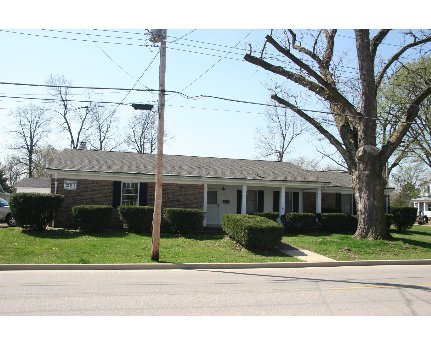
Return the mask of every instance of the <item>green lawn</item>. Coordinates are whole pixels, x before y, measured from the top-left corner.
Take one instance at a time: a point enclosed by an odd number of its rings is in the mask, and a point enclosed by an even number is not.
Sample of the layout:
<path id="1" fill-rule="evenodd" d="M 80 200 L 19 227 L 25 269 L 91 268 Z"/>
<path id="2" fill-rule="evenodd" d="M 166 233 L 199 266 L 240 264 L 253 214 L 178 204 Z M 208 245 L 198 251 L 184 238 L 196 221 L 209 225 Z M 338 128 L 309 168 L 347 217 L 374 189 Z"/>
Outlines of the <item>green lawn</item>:
<path id="1" fill-rule="evenodd" d="M 309 250 L 339 261 L 348 260 L 377 260 L 400 259 L 431 259 L 431 227 L 425 226 L 415 226 L 408 231 L 398 232 L 392 229 L 391 233 L 394 239 L 389 241 L 370 241 L 365 239 L 361 240 L 352 239 L 352 235 L 338 234 L 296 234 L 282 237 L 284 242 L 296 247 Z"/>
<path id="2" fill-rule="evenodd" d="M 151 236 L 129 233 L 122 231 L 105 231 L 98 233 L 89 233 L 59 229 L 50 229 L 46 231 L 27 231 L 20 228 L 2 228 L 0 232 L 0 264 L 24 263 L 47 264 L 80 263 L 84 264 L 111 263 L 151 263 L 150 256 Z M 300 261 L 285 255 L 278 251 L 266 252 L 252 252 L 237 245 L 221 234 L 201 234 L 185 237 L 180 237 L 173 235 L 162 235 L 160 246 L 160 262 L 175 263 L 218 263 L 261 262 L 277 262 Z"/>

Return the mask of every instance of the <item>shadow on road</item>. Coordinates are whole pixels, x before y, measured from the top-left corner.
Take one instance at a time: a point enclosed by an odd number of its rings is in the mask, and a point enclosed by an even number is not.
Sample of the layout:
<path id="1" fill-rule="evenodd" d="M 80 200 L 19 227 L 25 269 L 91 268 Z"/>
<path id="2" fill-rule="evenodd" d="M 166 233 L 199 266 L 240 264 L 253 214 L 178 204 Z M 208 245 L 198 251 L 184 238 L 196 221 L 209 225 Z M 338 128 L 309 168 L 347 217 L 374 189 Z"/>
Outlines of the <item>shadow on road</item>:
<path id="1" fill-rule="evenodd" d="M 396 288 L 413 289 L 425 291 L 431 291 L 431 287 L 422 286 L 418 285 L 404 284 L 390 283 L 368 282 L 363 281 L 359 280 L 345 280 L 317 278 L 312 278 L 292 276 L 284 276 L 265 274 L 252 273 L 231 271 L 207 269 L 197 269 L 197 271 L 201 271 L 219 273 L 238 275 L 263 277 L 274 278 L 273 283 L 285 283 L 295 281 L 300 281 L 317 282 L 315 283 L 324 282 L 342 283 L 351 284 L 360 284 L 366 286 L 375 286 L 391 288 Z M 427 303 L 431 305 L 431 301 Z"/>

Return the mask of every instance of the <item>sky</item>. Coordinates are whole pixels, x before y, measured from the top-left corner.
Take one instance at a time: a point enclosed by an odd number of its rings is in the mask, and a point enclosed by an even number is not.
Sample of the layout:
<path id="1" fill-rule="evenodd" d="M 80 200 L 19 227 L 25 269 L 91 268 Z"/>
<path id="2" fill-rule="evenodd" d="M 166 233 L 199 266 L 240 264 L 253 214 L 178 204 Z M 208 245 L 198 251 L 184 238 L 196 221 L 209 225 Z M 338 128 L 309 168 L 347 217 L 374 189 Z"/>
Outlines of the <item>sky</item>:
<path id="1" fill-rule="evenodd" d="M 168 27 L 166 89 L 183 92 L 184 96 L 172 94 L 166 96 L 165 127 L 170 138 L 163 147 L 166 154 L 206 156 L 254 159 L 259 158 L 255 145 L 255 129 L 265 127 L 265 107 L 201 97 L 205 95 L 268 104 L 271 96 L 267 88 L 279 80 L 274 75 L 244 61 L 243 56 L 251 48 L 259 52 L 271 27 L 280 28 L 285 26 L 284 15 L 271 21 L 256 7 L 250 8 L 251 18 L 234 2 L 220 1 L 202 16 L 192 7 L 202 2 L 185 1 L 180 8 L 177 2 L 163 2 L 168 13 L 160 18 L 160 5 L 132 3 L 134 11 L 114 7 L 108 9 L 86 4 L 78 0 L 76 6 L 60 13 L 33 8 L 33 2 L 27 3 L 26 17 L 10 21 L 9 10 L 4 10 L 0 32 L 0 41 L 3 47 L 0 57 L 0 82 L 45 84 L 50 75 L 61 74 L 71 81 L 72 85 L 123 88 L 158 89 L 159 59 L 157 55 L 159 47 L 148 41 L 147 28 Z M 0 120 L 5 125 L 0 127 L 0 160 L 12 153 L 10 145 L 14 138 L 11 112 L 36 100 L 16 99 L 10 97 L 48 98 L 47 88 L 4 85 L 0 86 Z M 93 93 L 93 100 L 125 104 L 117 107 L 118 131 L 125 132 L 134 113 L 131 103 L 144 103 L 157 104 L 157 93 L 146 92 L 105 91 Z M 289 151 L 288 160 L 300 157 L 321 158 L 315 148 L 332 148 L 315 139 L 319 136 L 312 130 L 296 139 Z M 316 10 L 307 20 L 288 18 L 293 27 L 315 27 L 320 23 L 320 3 L 312 3 Z M 46 141 L 59 149 L 68 147 L 67 137 L 56 131 L 47 136 Z M 344 50 L 354 48 L 353 31 L 342 31 L 338 43 Z M 337 23 L 342 28 L 356 23 L 345 18 Z M 304 101 L 312 109 L 321 109 L 321 105 Z M 296 8 L 284 7 L 286 14 L 295 13 Z M 118 12 L 123 15 L 111 20 Z M 86 99 L 81 95 L 74 95 L 78 99 Z M 367 18 L 372 25 L 374 16 Z M 34 9 L 39 16 L 30 15 Z M 274 6 L 284 2 L 273 1 Z"/>

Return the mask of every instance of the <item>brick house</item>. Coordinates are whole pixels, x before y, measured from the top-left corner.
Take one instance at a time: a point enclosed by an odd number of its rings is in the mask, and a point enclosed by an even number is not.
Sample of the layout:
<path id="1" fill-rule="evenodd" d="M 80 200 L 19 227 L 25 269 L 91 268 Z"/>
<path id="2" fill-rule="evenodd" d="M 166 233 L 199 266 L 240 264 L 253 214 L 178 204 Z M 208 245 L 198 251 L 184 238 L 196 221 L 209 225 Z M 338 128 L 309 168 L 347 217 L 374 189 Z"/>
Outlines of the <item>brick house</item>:
<path id="1" fill-rule="evenodd" d="M 281 215 L 287 212 L 311 212 L 320 213 L 326 209 L 337 209 L 346 213 L 355 213 L 355 204 L 352 192 L 350 175 L 345 172 L 323 172 L 306 170 L 287 162 L 169 155 L 164 155 L 163 188 L 163 207 L 199 208 L 205 211 L 204 225 L 219 225 L 224 214 L 233 213 L 277 212 Z M 116 207 L 122 205 L 154 205 L 154 191 L 155 155 L 124 152 L 113 152 L 90 150 L 79 150 L 64 149 L 46 169 L 51 175 L 51 192 L 65 196 L 64 204 L 57 217 L 56 226 L 69 226 L 71 222 L 71 208 L 76 205 L 91 204 L 102 204 Z M 118 218 L 115 225 L 121 225 Z"/>

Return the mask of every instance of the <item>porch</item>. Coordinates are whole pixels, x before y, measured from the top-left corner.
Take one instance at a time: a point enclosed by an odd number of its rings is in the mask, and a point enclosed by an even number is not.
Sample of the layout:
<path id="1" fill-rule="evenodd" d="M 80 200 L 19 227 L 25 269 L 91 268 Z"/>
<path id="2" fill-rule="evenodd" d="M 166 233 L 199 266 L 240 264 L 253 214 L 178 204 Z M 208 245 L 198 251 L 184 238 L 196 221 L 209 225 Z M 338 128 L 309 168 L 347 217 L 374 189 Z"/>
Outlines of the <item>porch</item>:
<path id="1" fill-rule="evenodd" d="M 240 185 L 204 184 L 204 194 L 203 209 L 205 213 L 204 226 L 220 226 L 222 218 L 225 214 L 251 214 L 259 212 L 277 212 L 280 216 L 291 212 L 306 213 L 321 213 L 327 209 L 338 209 L 342 212 L 347 213 L 354 213 L 354 202 L 352 192 L 347 190 L 331 190 L 322 186 L 307 186 L 306 188 L 292 185 L 274 186 Z"/>

